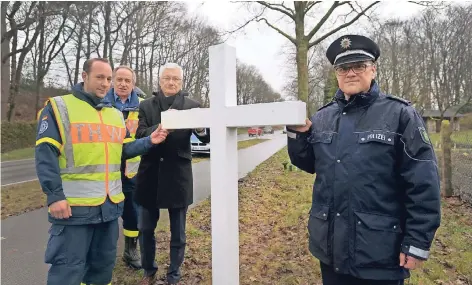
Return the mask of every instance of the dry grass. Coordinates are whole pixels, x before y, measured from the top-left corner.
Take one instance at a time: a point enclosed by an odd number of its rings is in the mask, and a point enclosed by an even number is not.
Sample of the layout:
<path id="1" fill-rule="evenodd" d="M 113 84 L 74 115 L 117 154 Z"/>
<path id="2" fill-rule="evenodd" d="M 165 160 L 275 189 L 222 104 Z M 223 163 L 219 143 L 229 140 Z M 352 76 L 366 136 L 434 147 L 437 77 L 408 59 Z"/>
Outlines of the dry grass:
<path id="1" fill-rule="evenodd" d="M 40 188 L 38 181 L 34 181 L 8 186 L 2 187 L 1 192 L 2 199 L 1 206 L 1 218 L 2 220 L 10 216 L 18 215 L 37 209 L 44 207 L 46 203 L 46 197 Z"/>

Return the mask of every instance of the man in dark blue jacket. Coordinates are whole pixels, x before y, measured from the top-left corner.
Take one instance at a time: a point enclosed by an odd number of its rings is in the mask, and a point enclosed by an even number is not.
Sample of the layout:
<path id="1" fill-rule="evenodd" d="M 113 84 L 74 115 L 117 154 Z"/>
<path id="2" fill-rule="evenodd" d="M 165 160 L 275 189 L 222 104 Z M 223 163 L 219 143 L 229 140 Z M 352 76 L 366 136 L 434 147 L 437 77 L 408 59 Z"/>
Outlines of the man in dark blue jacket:
<path id="1" fill-rule="evenodd" d="M 409 270 L 416 268 L 429 257 L 429 250 L 440 221 L 440 182 L 435 154 L 421 117 L 408 101 L 381 92 L 375 80 L 376 68 L 375 63 L 381 53 L 377 44 L 365 37 L 356 35 L 346 35 L 333 42 L 327 50 L 327 57 L 335 69 L 339 87 L 332 101 L 318 110 L 304 126 L 287 126 L 289 156 L 293 164 L 307 172 L 316 174 L 308 226 L 310 251 L 319 261 L 324 285 L 358 284 L 366 285 L 375 284 L 379 285 L 402 284 L 409 275 Z"/>

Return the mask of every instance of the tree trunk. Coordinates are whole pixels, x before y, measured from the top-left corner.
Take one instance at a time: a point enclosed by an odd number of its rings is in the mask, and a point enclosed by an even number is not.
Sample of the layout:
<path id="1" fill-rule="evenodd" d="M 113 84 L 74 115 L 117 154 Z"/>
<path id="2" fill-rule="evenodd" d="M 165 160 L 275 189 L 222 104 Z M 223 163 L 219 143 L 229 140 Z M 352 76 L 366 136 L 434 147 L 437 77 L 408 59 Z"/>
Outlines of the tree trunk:
<path id="1" fill-rule="evenodd" d="M 297 72 L 298 74 L 298 99 L 306 103 L 308 103 L 308 58 L 308 42 L 305 40 L 301 40 L 298 44 L 296 51 Z M 311 117 L 308 104 L 307 104 L 307 117 Z"/>
<path id="2" fill-rule="evenodd" d="M 75 69 L 74 72 L 74 83 L 72 84 L 76 85 L 78 82 L 80 69 L 80 65 L 81 53 L 83 43 L 84 29 L 83 23 L 80 23 L 77 46 L 76 51 Z"/>
<path id="3" fill-rule="evenodd" d="M 111 6 L 111 2 L 108 2 L 108 1 L 104 3 L 105 7 L 104 8 L 105 12 L 104 19 L 105 17 L 104 30 L 104 41 L 103 58 L 107 58 L 108 56 L 108 51 L 110 39 L 110 22 Z"/>
<path id="4" fill-rule="evenodd" d="M 38 48 L 38 57 L 37 76 L 36 81 L 35 108 L 35 114 L 39 111 L 40 107 L 39 105 L 41 89 L 45 71 L 45 64 L 46 56 L 44 52 L 45 40 L 45 32 L 44 27 L 45 23 L 45 19 L 44 17 L 40 17 L 38 25 L 38 26 L 35 28 L 40 30 L 40 38 Z"/>
<path id="5" fill-rule="evenodd" d="M 10 56 L 4 61 L 2 61 L 1 66 L 1 98 L 9 98 L 10 78 Z M 9 3 L 5 1 L 1 3 L 1 35 L 4 35 L 6 32 L 6 26 L 7 24 L 6 19 L 7 7 Z M 6 40 L 1 43 L 1 58 L 3 58 L 10 53 L 10 40 Z M 3 99 L 2 101 L 2 107 L 3 105 Z"/>
<path id="6" fill-rule="evenodd" d="M 442 152 L 441 183 L 441 192 L 445 197 L 449 197 L 453 196 L 452 175 L 452 168 L 451 147 L 452 149 L 451 134 L 452 134 L 450 122 L 447 120 L 443 120 L 441 128 L 441 144 Z"/>

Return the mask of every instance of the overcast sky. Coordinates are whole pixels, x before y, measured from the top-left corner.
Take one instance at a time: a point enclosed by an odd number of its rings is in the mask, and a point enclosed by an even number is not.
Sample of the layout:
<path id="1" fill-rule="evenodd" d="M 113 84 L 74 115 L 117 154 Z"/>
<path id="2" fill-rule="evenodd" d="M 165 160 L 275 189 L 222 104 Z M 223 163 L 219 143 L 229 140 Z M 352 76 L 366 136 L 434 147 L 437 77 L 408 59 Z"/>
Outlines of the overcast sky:
<path id="1" fill-rule="evenodd" d="M 289 41 L 275 31 L 268 27 L 263 22 L 250 24 L 246 27 L 243 32 L 239 32 L 226 42 L 236 48 L 237 58 L 243 62 L 257 67 L 264 77 L 276 90 L 282 93 L 283 87 L 287 81 L 287 57 L 283 54 L 289 45 Z M 240 4 L 216 0 L 203 2 L 197 1 L 188 2 L 189 13 L 195 13 L 207 19 L 208 23 L 226 31 L 232 30 L 248 18 L 248 10 Z M 411 17 L 423 9 L 421 6 L 403 1 L 385 1 L 377 5 L 376 11 L 381 17 L 386 19 L 392 17 L 404 19 Z M 294 35 L 293 26 L 285 23 L 285 19 L 277 19 L 278 26 L 282 28 L 291 35 Z M 365 32 L 360 25 L 356 25 L 355 30 L 361 34 Z M 307 20 L 307 25 L 317 23 L 316 19 Z M 371 1 L 359 1 L 364 5 L 368 5 Z M 321 12 L 327 11 L 323 8 Z M 349 32 L 353 32 L 352 27 Z M 366 21 L 362 22 L 365 26 Z M 271 14 L 275 16 L 279 14 Z"/>

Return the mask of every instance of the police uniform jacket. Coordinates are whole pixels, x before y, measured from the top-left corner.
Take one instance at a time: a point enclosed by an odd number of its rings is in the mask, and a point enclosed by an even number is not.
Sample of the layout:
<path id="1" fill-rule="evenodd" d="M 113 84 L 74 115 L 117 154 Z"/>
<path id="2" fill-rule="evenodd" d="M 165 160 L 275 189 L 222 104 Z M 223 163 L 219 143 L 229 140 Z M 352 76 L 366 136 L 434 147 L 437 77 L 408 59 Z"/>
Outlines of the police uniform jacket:
<path id="1" fill-rule="evenodd" d="M 436 158 L 421 118 L 409 102 L 380 92 L 374 80 L 368 93 L 354 95 L 347 102 L 339 89 L 333 101 L 320 109 L 311 119 L 312 127 L 307 133 L 298 133 L 288 128 L 288 150 L 291 161 L 296 166 L 310 173 L 317 173 L 313 188 L 312 205 L 308 221 L 309 247 L 312 254 L 322 262 L 332 266 L 336 272 L 364 279 L 395 280 L 407 278 L 410 272 L 399 265 L 399 252 L 421 259 L 427 259 L 432 241 L 440 222 L 440 182 Z"/>
<path id="2" fill-rule="evenodd" d="M 171 131 L 164 142 L 155 146 L 146 154 L 142 156 L 137 175 L 137 185 L 135 199 L 138 204 L 148 209 L 163 208 L 179 208 L 186 207 L 193 203 L 193 186 L 192 157 L 190 143 L 190 139 L 192 132 L 203 142 L 209 143 L 210 139 L 210 134 L 209 129 L 205 129 L 205 132 L 200 135 L 191 129 L 180 129 Z M 187 97 L 188 93 L 182 91 L 173 96 L 173 103 L 169 106 L 164 106 L 163 101 L 162 92 L 155 93 L 153 97 L 141 101 L 139 108 L 139 119 L 138 128 L 136 132 L 136 138 L 147 136 L 158 127 L 161 122 L 161 112 L 168 110 L 170 108 L 178 110 L 183 110 L 201 107 L 200 103 Z"/>
<path id="3" fill-rule="evenodd" d="M 54 144 L 47 142 L 43 142 L 35 146 L 35 161 L 37 174 L 42 190 L 47 196 L 47 204 L 48 206 L 57 201 L 66 199 L 62 189 L 62 183 L 58 158 L 60 151 Z M 106 202 L 99 206 L 77 206 L 71 207 L 72 212 L 72 216 L 67 219 L 55 219 L 49 213 L 48 217 L 49 221 L 54 224 L 71 225 L 93 224 L 112 221 L 121 216 L 123 211 L 123 202 L 114 205 L 107 196 Z M 44 108 L 39 116 L 38 129 L 36 140 L 47 138 L 56 141 L 58 145 L 62 144 L 59 128 L 50 103 L 48 103 Z M 144 153 L 153 147 L 150 137 L 124 144 L 122 156 L 124 160 Z M 112 108 L 111 103 L 106 100 L 102 100 L 83 91 L 83 83 L 79 83 L 72 88 L 72 94 L 79 99 L 85 101 L 95 108 Z M 128 130 L 125 138 L 130 138 Z"/>

